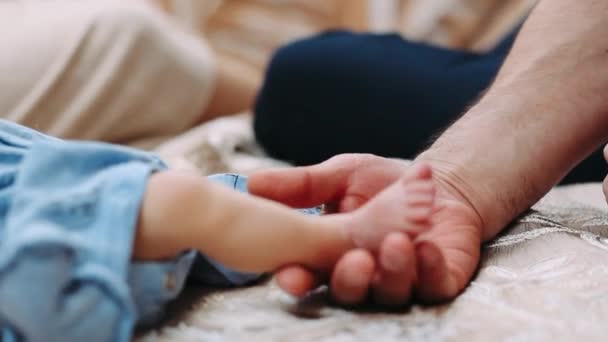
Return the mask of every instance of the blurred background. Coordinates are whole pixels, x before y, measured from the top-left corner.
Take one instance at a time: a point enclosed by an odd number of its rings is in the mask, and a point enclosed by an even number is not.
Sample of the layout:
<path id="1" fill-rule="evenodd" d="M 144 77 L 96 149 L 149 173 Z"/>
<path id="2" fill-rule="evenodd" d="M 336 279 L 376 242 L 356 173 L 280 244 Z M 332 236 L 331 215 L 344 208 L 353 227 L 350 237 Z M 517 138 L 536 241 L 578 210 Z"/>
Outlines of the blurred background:
<path id="1" fill-rule="evenodd" d="M 339 28 L 357 31 L 370 31 L 374 32 L 395 31 L 412 40 L 423 41 L 442 46 L 477 51 L 483 51 L 491 48 L 515 25 L 525 16 L 537 0 L 205 0 L 154 0 L 166 11 L 176 16 L 184 23 L 204 34 L 218 53 L 223 57 L 232 61 L 252 78 L 260 78 L 264 68 L 273 51 L 285 43 L 326 29 Z"/>

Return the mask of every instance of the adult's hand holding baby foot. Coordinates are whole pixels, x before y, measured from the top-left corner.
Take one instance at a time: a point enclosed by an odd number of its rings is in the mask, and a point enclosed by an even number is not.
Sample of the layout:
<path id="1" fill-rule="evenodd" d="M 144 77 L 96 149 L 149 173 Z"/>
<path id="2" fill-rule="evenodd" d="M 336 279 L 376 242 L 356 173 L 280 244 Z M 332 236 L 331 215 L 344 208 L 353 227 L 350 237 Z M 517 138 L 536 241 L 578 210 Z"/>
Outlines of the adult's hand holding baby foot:
<path id="1" fill-rule="evenodd" d="M 331 287 L 336 298 L 344 303 L 355 303 L 364 299 L 370 286 L 380 302 L 395 305 L 407 302 L 413 292 L 423 300 L 432 301 L 450 298 L 459 293 L 469 281 L 479 261 L 479 243 L 495 236 L 514 218 L 529 208 L 565 176 L 573 167 L 606 141 L 606 130 L 608 126 L 607 103 L 604 96 L 608 91 L 608 73 L 608 62 L 604 40 L 608 32 L 607 3 L 602 1 L 541 0 L 529 16 L 499 74 L 482 99 L 438 138 L 433 145 L 417 159 L 432 166 L 437 189 L 436 202 L 438 209 L 432 216 L 433 227 L 414 244 L 405 234 L 393 233 L 381 243 L 376 261 L 366 250 L 355 250 L 344 255 L 333 271 Z M 250 179 L 251 193 L 296 206 L 304 206 L 333 201 L 339 203 L 339 211 L 350 211 L 364 204 L 371 198 L 399 178 L 405 167 L 398 162 L 370 156 L 342 156 L 316 166 L 292 170 L 261 172 Z M 299 294 L 315 285 L 314 278 L 304 269 L 291 267 L 278 275 L 281 286 L 291 293 Z M 568 26 L 568 30 L 556 35 L 556 28 Z M 604 191 L 608 193 L 608 179 L 604 184 Z"/>
<path id="2" fill-rule="evenodd" d="M 391 233 L 383 239 L 379 246 L 376 257 L 367 249 L 355 249 L 345 254 L 337 263 L 331 275 L 331 291 L 336 300 L 345 305 L 358 304 L 365 300 L 371 289 L 376 304 L 394 307 L 408 303 L 413 294 L 422 301 L 432 302 L 453 298 L 467 285 L 478 263 L 481 237 L 481 220 L 469 203 L 458 194 L 457 188 L 439 175 L 435 179 L 437 185 L 435 201 L 435 210 L 431 219 L 434 227 L 428 232 L 422 234 L 416 243 L 411 236 L 400 233 Z M 349 212 L 364 206 L 375 196 L 391 189 L 390 185 L 399 180 L 406 171 L 407 165 L 401 162 L 369 155 L 342 155 L 315 166 L 283 170 L 273 170 L 258 172 L 250 177 L 249 186 L 250 193 L 297 207 L 313 206 L 323 203 L 335 203 L 338 212 Z M 319 277 L 299 266 L 290 266 L 277 273 L 278 284 L 288 292 L 297 296 L 303 295 L 319 283 Z M 421 167 L 410 174 L 424 175 L 426 168 Z M 362 210 L 379 210 L 372 207 Z"/>

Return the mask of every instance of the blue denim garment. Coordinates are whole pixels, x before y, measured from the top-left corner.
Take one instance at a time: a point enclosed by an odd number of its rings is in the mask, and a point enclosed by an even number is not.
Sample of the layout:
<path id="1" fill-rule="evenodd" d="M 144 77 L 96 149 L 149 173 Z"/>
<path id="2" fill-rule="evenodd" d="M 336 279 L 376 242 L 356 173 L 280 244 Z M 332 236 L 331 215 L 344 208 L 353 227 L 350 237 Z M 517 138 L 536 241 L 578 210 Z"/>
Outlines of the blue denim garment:
<path id="1" fill-rule="evenodd" d="M 101 143 L 62 141 L 0 119 L 0 339 L 4 341 L 130 341 L 134 324 L 149 322 L 157 317 L 165 303 L 179 294 L 192 267 L 193 278 L 211 285 L 222 286 L 240 285 L 256 279 L 258 275 L 234 272 L 192 251 L 168 262 L 132 263 L 131 258 L 133 236 L 139 208 L 148 177 L 153 172 L 165 169 L 164 163 L 152 154 L 118 146 Z M 241 191 L 246 191 L 246 178 L 233 175 L 219 175 L 211 178 Z"/>

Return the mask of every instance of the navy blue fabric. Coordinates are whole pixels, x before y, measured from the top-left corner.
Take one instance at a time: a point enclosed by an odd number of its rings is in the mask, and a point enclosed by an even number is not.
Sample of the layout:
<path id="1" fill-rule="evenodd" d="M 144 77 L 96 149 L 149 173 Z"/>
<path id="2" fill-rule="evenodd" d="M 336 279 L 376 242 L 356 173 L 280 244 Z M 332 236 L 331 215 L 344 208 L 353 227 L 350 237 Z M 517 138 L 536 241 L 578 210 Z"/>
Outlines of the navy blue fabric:
<path id="1" fill-rule="evenodd" d="M 342 31 L 332 31 L 287 45 L 277 51 L 268 67 L 264 84 L 256 102 L 254 127 L 257 139 L 272 156 L 301 165 L 315 164 L 340 153 L 370 153 L 387 157 L 413 158 L 472 104 L 491 83 L 509 51 L 517 32 L 510 34 L 495 49 L 483 54 L 445 49 L 406 40 L 396 34 L 358 34 Z M 564 182 L 601 181 L 607 172 L 600 149 L 580 165 L 566 178 Z"/>

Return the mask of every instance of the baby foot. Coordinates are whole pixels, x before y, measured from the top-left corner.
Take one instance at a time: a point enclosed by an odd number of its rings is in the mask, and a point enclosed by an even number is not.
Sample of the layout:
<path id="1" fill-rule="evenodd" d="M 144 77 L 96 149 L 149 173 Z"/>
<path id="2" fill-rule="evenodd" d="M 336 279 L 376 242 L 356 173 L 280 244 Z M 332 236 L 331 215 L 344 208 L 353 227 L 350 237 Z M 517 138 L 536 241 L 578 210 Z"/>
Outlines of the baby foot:
<path id="1" fill-rule="evenodd" d="M 420 234 L 430 228 L 430 218 L 434 210 L 435 188 L 432 178 L 432 170 L 428 164 L 417 164 L 408 169 L 399 180 L 381 192 L 354 213 L 348 225 L 348 229 L 354 244 L 359 247 L 376 250 L 386 235 L 392 232 L 404 232 L 410 234 Z"/>

